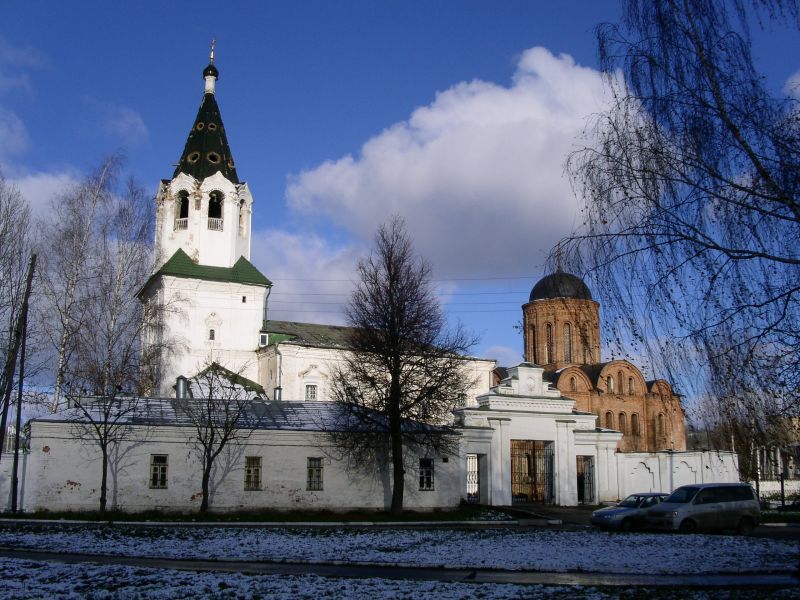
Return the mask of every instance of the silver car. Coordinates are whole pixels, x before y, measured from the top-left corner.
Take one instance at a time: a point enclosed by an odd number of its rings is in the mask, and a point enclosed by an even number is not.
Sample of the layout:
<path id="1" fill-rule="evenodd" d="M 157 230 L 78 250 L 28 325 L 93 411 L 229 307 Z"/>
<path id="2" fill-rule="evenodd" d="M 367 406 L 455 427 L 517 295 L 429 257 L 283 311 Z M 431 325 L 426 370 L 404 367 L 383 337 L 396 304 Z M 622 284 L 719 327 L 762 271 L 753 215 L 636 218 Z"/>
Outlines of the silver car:
<path id="1" fill-rule="evenodd" d="M 700 530 L 717 530 L 732 529 L 743 535 L 749 535 L 760 521 L 760 507 L 752 488 L 747 484 L 697 484 L 679 487 L 662 503 L 648 512 L 646 522 L 650 527 L 690 533 Z"/>
<path id="2" fill-rule="evenodd" d="M 597 510 L 592 513 L 591 524 L 604 529 L 618 529 L 622 531 L 630 531 L 645 524 L 645 517 L 648 510 L 662 502 L 668 495 L 664 493 L 641 493 L 630 495 L 617 505 Z"/>

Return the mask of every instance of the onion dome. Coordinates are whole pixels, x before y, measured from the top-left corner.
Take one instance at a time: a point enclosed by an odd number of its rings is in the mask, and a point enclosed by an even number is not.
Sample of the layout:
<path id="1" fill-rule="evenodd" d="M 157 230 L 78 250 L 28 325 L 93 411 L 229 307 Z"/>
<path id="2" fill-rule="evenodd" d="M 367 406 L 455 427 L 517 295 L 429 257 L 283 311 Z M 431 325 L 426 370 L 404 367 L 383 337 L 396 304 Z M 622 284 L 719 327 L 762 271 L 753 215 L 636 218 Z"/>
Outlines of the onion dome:
<path id="1" fill-rule="evenodd" d="M 562 271 L 558 271 L 546 276 L 536 283 L 531 292 L 529 301 L 559 298 L 566 298 L 584 300 L 592 300 L 592 296 L 588 286 L 584 283 L 582 279 L 574 275 Z"/>

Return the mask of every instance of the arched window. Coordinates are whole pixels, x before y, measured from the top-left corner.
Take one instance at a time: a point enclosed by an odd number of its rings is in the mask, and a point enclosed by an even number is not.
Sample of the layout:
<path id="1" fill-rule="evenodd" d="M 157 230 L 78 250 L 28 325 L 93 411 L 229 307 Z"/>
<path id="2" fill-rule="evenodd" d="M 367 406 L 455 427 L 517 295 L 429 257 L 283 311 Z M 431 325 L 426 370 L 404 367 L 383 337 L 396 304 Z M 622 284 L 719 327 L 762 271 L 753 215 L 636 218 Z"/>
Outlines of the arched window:
<path id="1" fill-rule="evenodd" d="M 244 236 L 246 232 L 245 221 L 244 199 L 239 202 L 239 235 Z"/>
<path id="2" fill-rule="evenodd" d="M 614 381 L 613 377 L 609 375 L 606 379 L 607 392 L 610 393 L 614 393 Z"/>
<path id="3" fill-rule="evenodd" d="M 657 418 L 657 432 L 658 436 L 664 436 L 665 432 L 665 417 L 663 413 L 660 413 Z"/>
<path id="4" fill-rule="evenodd" d="M 569 385 L 570 391 L 575 392 L 577 391 L 577 382 L 575 377 L 571 377 L 570 380 Z"/>
<path id="5" fill-rule="evenodd" d="M 553 335 L 552 326 L 549 322 L 546 326 L 546 335 L 545 358 L 545 364 L 551 363 L 553 358 Z"/>
<path id="6" fill-rule="evenodd" d="M 606 428 L 610 429 L 614 429 L 613 418 L 613 413 L 609 411 L 607 411 L 605 417 L 605 424 Z"/>
<path id="7" fill-rule="evenodd" d="M 565 362 L 572 362 L 572 349 L 571 330 L 571 326 L 569 323 L 565 323 L 563 327 L 564 345 L 564 358 Z"/>
<path id="8" fill-rule="evenodd" d="M 588 332 L 585 326 L 580 327 L 580 338 L 582 347 L 583 361 L 584 364 L 589 364 L 592 360 L 589 341 Z"/>
<path id="9" fill-rule="evenodd" d="M 639 422 L 639 418 L 638 414 L 634 413 L 631 417 L 631 432 L 633 436 L 639 436 L 640 434 Z"/>
<path id="10" fill-rule="evenodd" d="M 630 395 L 634 395 L 636 390 L 635 389 L 634 377 L 629 377 L 628 380 L 628 394 Z"/>
<path id="11" fill-rule="evenodd" d="M 208 215 L 208 229 L 221 231 L 223 223 L 223 194 L 218 191 L 212 191 L 209 196 Z"/>
<path id="12" fill-rule="evenodd" d="M 618 371 L 617 376 L 617 385 L 616 389 L 619 394 L 623 394 L 624 392 L 623 381 L 623 376 L 622 371 Z"/>
<path id="13" fill-rule="evenodd" d="M 537 343 L 536 328 L 533 324 L 530 329 L 531 334 L 532 354 L 531 359 L 535 364 L 539 364 L 539 356 Z"/>
<path id="14" fill-rule="evenodd" d="M 188 219 L 189 203 L 188 192 L 184 190 L 178 192 L 176 203 L 176 213 L 174 225 L 174 230 L 184 230 L 188 228 Z"/>
<path id="15" fill-rule="evenodd" d="M 619 429 L 623 434 L 627 434 L 627 423 L 626 414 L 624 413 L 619 413 L 618 417 L 618 421 Z"/>

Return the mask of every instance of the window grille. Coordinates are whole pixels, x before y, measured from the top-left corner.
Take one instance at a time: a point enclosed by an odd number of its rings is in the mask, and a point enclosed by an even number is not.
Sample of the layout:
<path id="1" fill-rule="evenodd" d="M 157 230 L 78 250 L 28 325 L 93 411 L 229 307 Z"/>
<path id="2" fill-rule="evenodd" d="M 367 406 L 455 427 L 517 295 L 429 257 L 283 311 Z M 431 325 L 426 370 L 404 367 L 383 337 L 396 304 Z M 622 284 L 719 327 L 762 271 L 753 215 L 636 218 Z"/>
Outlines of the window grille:
<path id="1" fill-rule="evenodd" d="M 167 483 L 168 455 L 151 455 L 151 469 L 150 488 L 157 489 L 167 489 Z"/>
<path id="2" fill-rule="evenodd" d="M 323 469 L 322 458 L 315 458 L 309 457 L 307 460 L 307 491 L 323 491 Z"/>
<path id="3" fill-rule="evenodd" d="M 248 491 L 261 490 L 261 457 L 251 456 L 247 456 L 245 460 L 245 474 L 244 489 Z"/>
<path id="4" fill-rule="evenodd" d="M 313 384 L 305 385 L 305 400 L 310 401 L 317 401 L 317 385 Z"/>
<path id="5" fill-rule="evenodd" d="M 434 466 L 433 459 L 429 458 L 419 458 L 419 490 L 434 490 Z"/>

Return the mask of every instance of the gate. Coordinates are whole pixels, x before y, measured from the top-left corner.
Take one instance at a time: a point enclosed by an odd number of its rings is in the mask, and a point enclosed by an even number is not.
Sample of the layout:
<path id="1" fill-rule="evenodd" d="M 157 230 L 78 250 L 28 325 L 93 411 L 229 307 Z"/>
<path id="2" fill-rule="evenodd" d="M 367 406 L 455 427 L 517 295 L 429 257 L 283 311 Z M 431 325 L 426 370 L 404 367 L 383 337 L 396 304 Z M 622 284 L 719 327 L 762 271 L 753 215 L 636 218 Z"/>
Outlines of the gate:
<path id="1" fill-rule="evenodd" d="M 553 466 L 554 446 L 553 442 L 534 440 L 511 440 L 511 468 L 512 504 L 529 503 L 533 502 L 546 503 L 553 503 Z"/>
<path id="2" fill-rule="evenodd" d="M 577 456 L 577 482 L 578 504 L 595 504 L 594 491 L 594 456 Z"/>
<path id="3" fill-rule="evenodd" d="M 466 489 L 466 501 L 469 503 L 480 503 L 480 476 L 478 456 L 477 454 L 467 454 Z"/>

